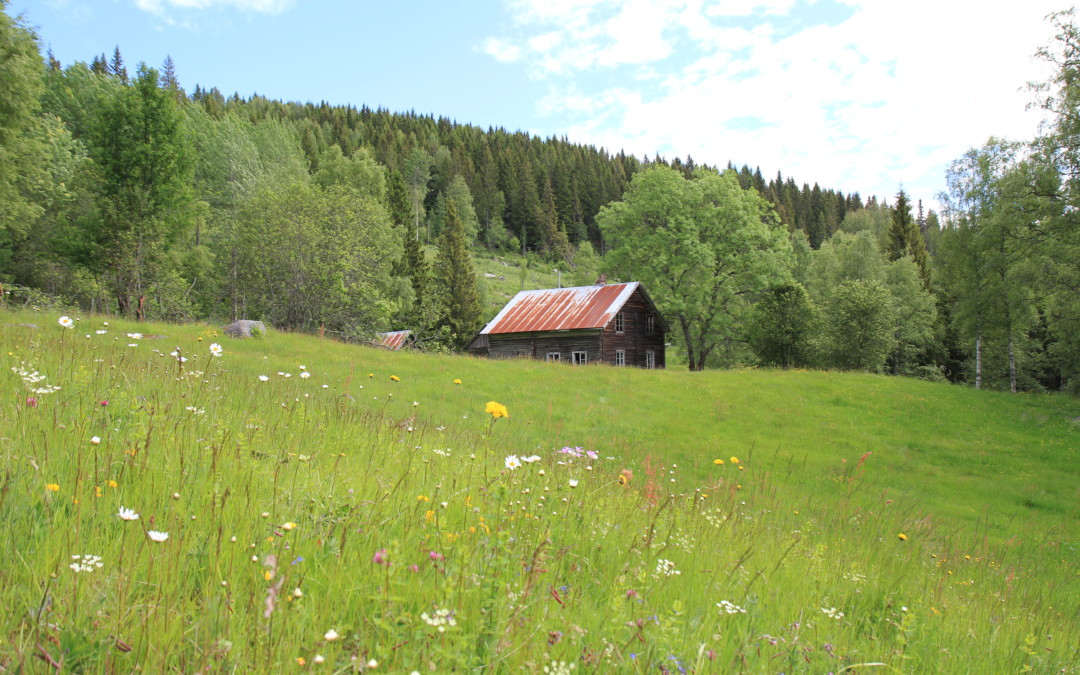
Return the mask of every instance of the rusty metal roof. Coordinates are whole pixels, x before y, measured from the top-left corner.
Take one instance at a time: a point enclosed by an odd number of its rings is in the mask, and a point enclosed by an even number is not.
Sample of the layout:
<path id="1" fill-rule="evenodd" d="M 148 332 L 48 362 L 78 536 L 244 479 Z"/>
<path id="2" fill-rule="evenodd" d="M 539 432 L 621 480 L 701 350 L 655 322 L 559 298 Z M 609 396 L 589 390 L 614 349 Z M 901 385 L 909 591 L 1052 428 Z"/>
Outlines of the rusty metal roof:
<path id="1" fill-rule="evenodd" d="M 379 333 L 375 341 L 378 346 L 386 348 L 395 351 L 399 350 L 406 342 L 412 332 L 411 329 L 391 332 Z"/>
<path id="2" fill-rule="evenodd" d="M 510 333 L 604 328 L 639 286 L 638 282 L 526 291 L 521 291 L 481 330 L 479 334 L 501 334 Z"/>

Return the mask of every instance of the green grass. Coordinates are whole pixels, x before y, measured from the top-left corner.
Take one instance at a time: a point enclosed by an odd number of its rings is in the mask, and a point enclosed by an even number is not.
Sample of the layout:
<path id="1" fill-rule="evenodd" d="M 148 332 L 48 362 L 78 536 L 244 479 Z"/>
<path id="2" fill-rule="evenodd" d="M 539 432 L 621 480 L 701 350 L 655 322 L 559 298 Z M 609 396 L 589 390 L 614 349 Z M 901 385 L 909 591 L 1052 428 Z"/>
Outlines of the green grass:
<path id="1" fill-rule="evenodd" d="M 64 330 L 53 313 L 0 312 L 3 397 L 0 401 L 0 517 L 8 535 L 0 549 L 0 600 L 6 607 L 0 666 L 10 671 L 105 672 L 281 671 L 374 672 L 543 672 L 573 665 L 575 672 L 852 672 L 1078 672 L 1080 635 L 1080 400 L 1055 396 L 1016 396 L 887 377 L 817 372 L 739 371 L 697 373 L 586 368 L 385 351 L 275 332 L 260 340 L 225 340 L 207 326 L 140 325 L 92 316 Z M 39 371 L 59 391 L 35 396 L 12 367 Z M 76 573 L 71 555 L 100 555 L 103 567 Z M 456 624 L 441 632 L 427 622 L 438 609 L 451 610 Z M 542 459 L 509 471 L 503 458 L 536 453 Z M 483 410 L 491 399 L 507 405 L 511 417 L 495 420 Z M 596 451 L 595 460 L 560 454 L 563 445 Z M 140 520 L 126 523 L 115 516 L 121 505 L 138 511 Z M 168 531 L 168 541 L 152 543 L 145 530 Z M 178 346 L 190 360 L 182 365 L 167 354 Z M 224 356 L 209 358 L 211 341 L 223 344 Z M 623 468 L 634 473 L 627 487 L 617 482 Z M 125 333 L 168 336 L 131 341 Z M 389 566 L 373 560 L 385 548 Z"/>

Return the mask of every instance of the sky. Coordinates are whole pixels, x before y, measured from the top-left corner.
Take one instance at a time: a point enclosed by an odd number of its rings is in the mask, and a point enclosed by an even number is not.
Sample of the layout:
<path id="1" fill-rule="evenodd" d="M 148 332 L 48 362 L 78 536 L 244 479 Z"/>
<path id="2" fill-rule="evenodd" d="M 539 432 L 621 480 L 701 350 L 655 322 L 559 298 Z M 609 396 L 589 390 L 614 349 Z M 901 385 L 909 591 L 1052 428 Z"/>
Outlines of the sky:
<path id="1" fill-rule="evenodd" d="M 1068 5 L 1051 1 L 869 0 L 472 0 L 466 3 L 416 0 L 9 0 L 8 13 L 21 15 L 64 65 L 119 48 L 130 72 L 139 61 L 158 68 L 168 54 L 174 60 L 181 85 L 294 101 L 327 102 L 443 116 L 459 122 L 562 138 L 639 156 L 692 157 L 698 163 L 759 167 L 767 179 L 777 174 L 849 193 L 892 199 L 902 185 L 912 198 L 935 208 L 950 162 L 993 136 L 1020 140 L 1034 137 L 1041 118 L 1026 84 L 1048 78 L 1048 66 L 1033 55 L 1053 37 L 1046 15 Z"/>

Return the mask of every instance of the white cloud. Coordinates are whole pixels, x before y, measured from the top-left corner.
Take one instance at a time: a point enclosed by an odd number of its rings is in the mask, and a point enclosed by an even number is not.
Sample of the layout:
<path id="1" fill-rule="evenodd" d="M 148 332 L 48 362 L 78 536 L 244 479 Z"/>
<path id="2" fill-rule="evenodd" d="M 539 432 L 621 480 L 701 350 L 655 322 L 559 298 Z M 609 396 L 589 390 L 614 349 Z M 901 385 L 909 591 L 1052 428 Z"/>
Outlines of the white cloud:
<path id="1" fill-rule="evenodd" d="M 134 0 L 135 7 L 160 16 L 165 14 L 167 9 L 196 10 L 223 7 L 270 14 L 275 14 L 283 12 L 293 4 L 293 0 Z"/>
<path id="2" fill-rule="evenodd" d="M 514 62 L 520 59 L 521 55 L 520 48 L 502 40 L 495 38 L 489 38 L 481 48 L 482 52 L 491 56 L 500 62 L 505 63 Z"/>
<path id="3" fill-rule="evenodd" d="M 981 3 L 952 0 L 915 0 L 900 6 L 875 0 L 845 0 L 854 13 L 838 25 L 815 25 L 790 34 L 796 0 L 705 0 L 657 1 L 553 0 L 545 3 L 510 3 L 516 32 L 502 44 L 518 46 L 515 55 L 548 89 L 537 101 L 538 110 L 553 121 L 547 132 L 651 157 L 655 152 L 723 166 L 729 160 L 760 166 L 767 176 L 780 170 L 800 181 L 819 182 L 824 187 L 891 197 L 902 183 L 916 197 L 931 202 L 944 185 L 944 165 L 992 135 L 1026 139 L 1034 133 L 1038 114 L 1024 110 L 1030 98 L 1024 83 L 1044 77 L 1045 68 L 1030 56 L 1052 36 L 1044 16 L 1056 6 L 1047 0 L 989 10 Z"/>

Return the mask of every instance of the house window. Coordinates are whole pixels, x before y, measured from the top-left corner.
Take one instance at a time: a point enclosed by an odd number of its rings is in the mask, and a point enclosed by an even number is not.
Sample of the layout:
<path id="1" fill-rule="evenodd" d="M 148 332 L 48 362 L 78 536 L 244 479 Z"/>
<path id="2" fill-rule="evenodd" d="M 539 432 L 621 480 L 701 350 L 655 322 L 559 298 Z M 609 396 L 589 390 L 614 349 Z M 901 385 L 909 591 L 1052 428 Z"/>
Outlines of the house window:
<path id="1" fill-rule="evenodd" d="M 588 361 L 587 351 L 572 351 L 572 361 L 573 365 L 587 365 Z"/>
<path id="2" fill-rule="evenodd" d="M 620 312 L 616 314 L 615 319 L 615 333 L 625 333 L 625 323 L 624 314 Z"/>
<path id="3" fill-rule="evenodd" d="M 616 350 L 615 355 L 615 366 L 625 366 L 625 350 Z"/>
<path id="4" fill-rule="evenodd" d="M 646 362 L 646 369 L 655 369 L 655 352 L 651 350 L 645 352 Z"/>
<path id="5" fill-rule="evenodd" d="M 646 317 L 646 334 L 651 335 L 655 333 L 655 316 L 649 313 Z"/>
<path id="6" fill-rule="evenodd" d="M 546 357 L 546 362 L 554 362 L 558 363 L 561 359 L 561 353 L 556 351 L 554 352 L 547 352 Z"/>

